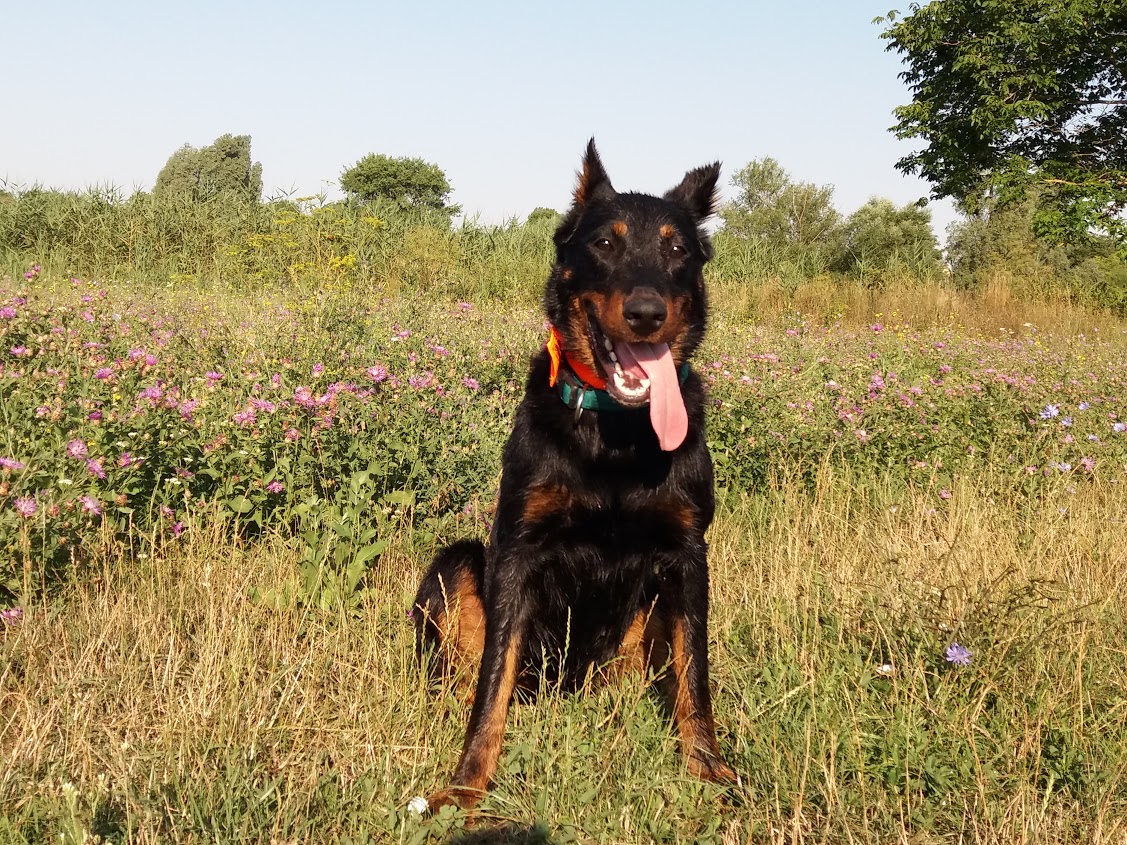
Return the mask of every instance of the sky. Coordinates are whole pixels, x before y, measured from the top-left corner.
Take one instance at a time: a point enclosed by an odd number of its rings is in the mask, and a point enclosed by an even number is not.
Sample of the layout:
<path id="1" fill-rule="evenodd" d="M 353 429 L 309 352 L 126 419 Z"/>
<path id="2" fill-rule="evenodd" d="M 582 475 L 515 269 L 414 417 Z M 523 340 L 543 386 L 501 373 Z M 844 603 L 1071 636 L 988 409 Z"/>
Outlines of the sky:
<path id="1" fill-rule="evenodd" d="M 910 102 L 897 55 L 887 52 L 874 18 L 889 11 L 888 0 L 823 0 L 819 2 L 524 2 L 252 2 L 196 0 L 192 3 L 40 0 L 7 6 L 3 22 L 9 50 L 0 103 L 8 127 L 0 133 L 0 179 L 15 187 L 150 189 L 167 158 L 184 143 L 202 147 L 224 133 L 252 135 L 252 157 L 262 163 L 266 195 L 338 197 L 340 172 L 368 153 L 420 157 L 442 167 L 454 189 L 452 200 L 487 224 L 524 216 L 537 206 L 566 209 L 586 140 L 593 135 L 615 188 L 662 193 L 693 167 L 720 159 L 725 198 L 734 198 L 730 176 L 750 160 L 771 155 L 798 181 L 833 185 L 836 208 L 846 215 L 875 195 L 906 204 L 930 195 L 927 182 L 901 175 L 893 165 L 914 147 L 889 133 L 895 106 Z M 949 202 L 930 204 L 939 238 L 956 215 Z"/>

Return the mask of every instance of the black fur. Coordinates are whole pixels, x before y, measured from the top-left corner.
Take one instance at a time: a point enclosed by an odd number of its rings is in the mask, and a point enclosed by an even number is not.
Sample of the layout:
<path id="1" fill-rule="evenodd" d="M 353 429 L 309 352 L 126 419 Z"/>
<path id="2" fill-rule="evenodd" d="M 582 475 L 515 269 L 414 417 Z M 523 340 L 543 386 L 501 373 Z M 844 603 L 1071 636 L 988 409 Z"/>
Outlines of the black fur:
<path id="1" fill-rule="evenodd" d="M 421 646 L 438 647 L 460 620 L 449 586 L 457 580 L 463 587 L 456 598 L 468 604 L 480 600 L 485 619 L 484 648 L 465 746 L 450 788 L 431 796 L 431 808 L 446 803 L 475 804 L 493 774 L 506 710 L 515 684 L 506 663 L 512 650 L 519 675 L 544 675 L 574 688 L 593 670 L 622 655 L 628 630 L 645 631 L 641 647 L 643 664 L 664 672 L 661 686 L 682 738 L 689 766 L 704 778 L 728 781 L 735 776 L 722 760 L 715 740 L 708 683 L 707 633 L 708 587 L 705 534 L 714 510 L 712 466 L 705 439 L 703 386 L 693 371 L 681 387 L 689 423 L 686 439 L 673 451 L 661 451 L 647 408 L 583 413 L 578 420 L 549 383 L 550 358 L 544 349 L 533 357 L 524 394 L 505 450 L 497 510 L 488 546 L 463 541 L 440 552 L 424 577 L 415 604 Z M 557 258 L 543 295 L 546 313 L 577 357 L 593 360 L 590 323 L 612 340 L 669 342 L 677 367 L 690 358 L 704 335 L 707 305 L 701 269 L 712 253 L 702 223 L 714 210 L 719 163 L 693 170 L 663 197 L 614 191 L 592 141 L 588 146 L 574 201 L 555 235 Z M 634 296 L 658 297 L 670 317 L 645 337 L 633 336 L 621 309 Z"/>

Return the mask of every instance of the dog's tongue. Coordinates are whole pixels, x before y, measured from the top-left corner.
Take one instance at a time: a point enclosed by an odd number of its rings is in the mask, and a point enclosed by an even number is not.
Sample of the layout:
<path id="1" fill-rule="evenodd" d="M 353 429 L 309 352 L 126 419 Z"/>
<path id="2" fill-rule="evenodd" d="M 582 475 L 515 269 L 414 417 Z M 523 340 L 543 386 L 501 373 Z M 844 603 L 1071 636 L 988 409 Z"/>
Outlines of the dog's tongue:
<path id="1" fill-rule="evenodd" d="M 662 450 L 671 452 L 682 444 L 687 434 L 688 424 L 687 415 L 675 367 L 669 345 L 665 343 L 654 344 L 639 342 L 615 345 L 628 347 L 629 354 L 644 371 L 650 382 L 650 410 L 651 422 Z"/>

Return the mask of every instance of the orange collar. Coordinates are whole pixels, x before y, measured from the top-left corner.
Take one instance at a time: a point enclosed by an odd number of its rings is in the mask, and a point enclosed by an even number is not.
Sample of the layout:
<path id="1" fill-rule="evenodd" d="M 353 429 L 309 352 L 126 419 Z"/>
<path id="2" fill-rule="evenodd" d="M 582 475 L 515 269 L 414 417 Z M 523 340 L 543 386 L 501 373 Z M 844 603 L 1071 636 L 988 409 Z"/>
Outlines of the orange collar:
<path id="1" fill-rule="evenodd" d="M 555 326 L 552 325 L 546 347 L 551 360 L 549 386 L 555 386 L 558 380 L 561 363 L 561 359 L 566 359 L 567 364 L 579 379 L 587 386 L 600 390 L 605 390 L 607 382 L 592 369 L 583 363 L 574 359 L 564 347 L 563 338 Z"/>

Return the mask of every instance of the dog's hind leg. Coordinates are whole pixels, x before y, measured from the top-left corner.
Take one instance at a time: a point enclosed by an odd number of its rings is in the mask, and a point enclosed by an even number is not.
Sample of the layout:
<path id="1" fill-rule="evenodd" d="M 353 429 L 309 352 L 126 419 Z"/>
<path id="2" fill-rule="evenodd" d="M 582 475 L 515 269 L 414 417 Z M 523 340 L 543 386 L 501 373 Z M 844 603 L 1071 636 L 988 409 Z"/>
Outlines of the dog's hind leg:
<path id="1" fill-rule="evenodd" d="M 421 657 L 434 656 L 439 660 L 436 668 L 444 672 L 455 672 L 468 680 L 472 678 L 472 670 L 480 660 L 485 640 L 485 614 L 481 596 L 486 552 L 482 543 L 475 541 L 461 541 L 441 550 L 436 556 L 421 581 L 411 613 L 415 621 L 417 646 Z"/>

